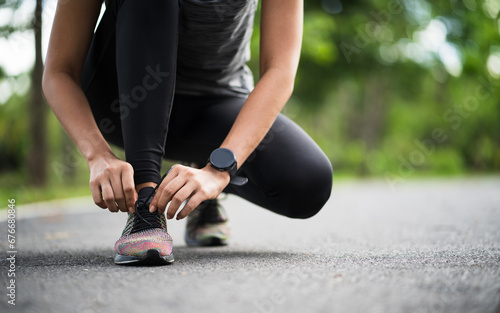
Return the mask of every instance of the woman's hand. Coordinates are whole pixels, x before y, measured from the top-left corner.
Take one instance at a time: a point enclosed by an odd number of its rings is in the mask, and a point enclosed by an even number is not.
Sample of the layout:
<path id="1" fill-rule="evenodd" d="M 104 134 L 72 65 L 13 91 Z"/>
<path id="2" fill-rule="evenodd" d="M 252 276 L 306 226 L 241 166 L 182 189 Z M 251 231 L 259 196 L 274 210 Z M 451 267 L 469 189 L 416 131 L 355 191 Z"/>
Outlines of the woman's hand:
<path id="1" fill-rule="evenodd" d="M 172 220 L 180 206 L 186 200 L 188 200 L 183 209 L 177 215 L 178 220 L 185 217 L 199 205 L 202 201 L 217 198 L 220 194 L 229 183 L 230 177 L 228 172 L 220 172 L 208 165 L 201 169 L 197 169 L 181 165 L 175 165 L 170 171 L 158 188 L 156 194 L 151 202 L 150 209 L 151 212 L 157 211 L 164 214 L 167 204 L 171 201 L 170 205 L 167 212 L 167 218 Z"/>
<path id="2" fill-rule="evenodd" d="M 90 172 L 90 187 L 93 199 L 96 205 L 104 209 L 108 209 L 112 212 L 116 212 L 120 211 L 125 212 L 129 211 L 133 213 L 137 194 L 134 183 L 133 175 L 134 171 L 130 164 L 121 160 L 112 154 L 108 153 L 91 159 L 87 162 Z"/>

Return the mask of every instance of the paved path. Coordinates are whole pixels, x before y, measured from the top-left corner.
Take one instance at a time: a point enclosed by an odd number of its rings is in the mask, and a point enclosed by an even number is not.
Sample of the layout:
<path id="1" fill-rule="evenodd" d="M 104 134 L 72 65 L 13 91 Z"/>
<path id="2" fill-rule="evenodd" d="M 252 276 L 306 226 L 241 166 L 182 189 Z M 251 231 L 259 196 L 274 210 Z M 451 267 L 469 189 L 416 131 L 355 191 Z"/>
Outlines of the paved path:
<path id="1" fill-rule="evenodd" d="M 208 312 L 234 312 L 257 313 L 292 312 L 428 313 L 435 312 L 472 313 L 498 313 L 500 300 L 500 177 L 478 179 L 444 180 L 426 180 L 401 183 L 392 191 L 384 181 L 344 182 L 335 185 L 333 197 L 321 213 L 308 220 L 291 220 L 273 214 L 234 197 L 230 197 L 224 202 L 231 218 L 234 236 L 231 246 L 219 248 L 187 248 L 182 240 L 184 222 L 169 222 L 169 230 L 174 239 L 176 261 L 172 266 L 142 268 L 120 267 L 113 264 L 113 245 L 125 223 L 125 214 L 112 214 L 95 207 L 89 198 L 26 207 L 18 206 L 16 273 L 16 307 L 7 305 L 8 259 L 1 259 L 2 286 L 0 312 Z M 1 216 L 0 249 L 7 252 L 7 221 Z"/>

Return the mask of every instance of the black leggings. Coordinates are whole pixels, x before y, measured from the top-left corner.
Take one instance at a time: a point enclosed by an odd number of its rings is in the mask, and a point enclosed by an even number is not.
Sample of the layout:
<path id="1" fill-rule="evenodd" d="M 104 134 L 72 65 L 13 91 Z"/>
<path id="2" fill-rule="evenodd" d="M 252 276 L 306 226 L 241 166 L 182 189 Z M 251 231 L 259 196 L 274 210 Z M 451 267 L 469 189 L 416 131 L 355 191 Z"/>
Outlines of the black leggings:
<path id="1" fill-rule="evenodd" d="M 82 75 L 82 87 L 88 99 L 97 124 L 107 141 L 125 149 L 126 159 L 133 166 L 135 183 L 159 182 L 162 156 L 168 159 L 206 164 L 209 154 L 221 144 L 228 133 L 245 100 L 245 96 L 198 96 L 175 94 L 175 83 L 179 6 L 177 1 L 150 0 L 146 6 L 142 1 L 118 0 L 110 3 L 97 29 L 85 63 Z M 295 218 L 307 218 L 317 213 L 329 198 L 332 185 L 332 169 L 329 160 L 313 140 L 298 126 L 288 118 L 280 114 L 265 138 L 240 169 L 240 174 L 247 177 L 250 182 L 240 187 L 229 185 L 225 191 L 239 196 L 276 213 Z"/>

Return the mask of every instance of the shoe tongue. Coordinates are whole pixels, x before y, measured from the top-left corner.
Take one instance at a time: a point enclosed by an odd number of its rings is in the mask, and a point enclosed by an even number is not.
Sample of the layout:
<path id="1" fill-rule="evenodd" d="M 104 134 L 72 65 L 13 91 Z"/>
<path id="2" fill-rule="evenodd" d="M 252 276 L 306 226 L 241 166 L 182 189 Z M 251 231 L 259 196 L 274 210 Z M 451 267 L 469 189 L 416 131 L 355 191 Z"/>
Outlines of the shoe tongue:
<path id="1" fill-rule="evenodd" d="M 144 203 L 153 192 L 154 194 L 154 188 L 152 187 L 143 187 L 139 192 L 138 197 L 138 201 L 140 201 Z M 151 200 L 150 198 L 149 200 Z"/>

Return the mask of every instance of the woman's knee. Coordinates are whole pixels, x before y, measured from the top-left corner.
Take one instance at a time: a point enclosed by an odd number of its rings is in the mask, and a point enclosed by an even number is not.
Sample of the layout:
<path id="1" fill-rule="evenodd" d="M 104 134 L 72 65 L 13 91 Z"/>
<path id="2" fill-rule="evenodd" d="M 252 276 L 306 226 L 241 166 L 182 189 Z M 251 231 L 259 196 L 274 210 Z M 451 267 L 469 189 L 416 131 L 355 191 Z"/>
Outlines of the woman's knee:
<path id="1" fill-rule="evenodd" d="M 290 198 L 286 212 L 287 212 L 286 216 L 293 218 L 299 218 L 303 219 L 312 217 L 322 209 L 331 195 L 333 174 L 331 165 L 329 161 L 316 164 L 313 167 L 305 168 L 298 173 L 290 193 Z"/>

